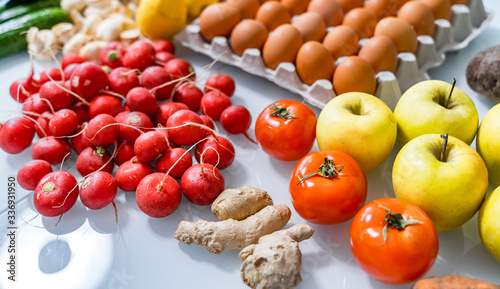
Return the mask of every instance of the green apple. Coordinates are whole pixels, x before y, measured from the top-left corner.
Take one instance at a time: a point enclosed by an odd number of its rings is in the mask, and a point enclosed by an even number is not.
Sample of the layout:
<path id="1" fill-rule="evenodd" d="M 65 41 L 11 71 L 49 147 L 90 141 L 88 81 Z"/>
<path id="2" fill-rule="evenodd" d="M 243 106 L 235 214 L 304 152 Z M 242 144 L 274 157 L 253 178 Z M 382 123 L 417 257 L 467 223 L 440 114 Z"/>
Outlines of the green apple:
<path id="1" fill-rule="evenodd" d="M 477 152 L 467 144 L 459 139 L 452 136 L 445 137 L 438 134 L 429 134 L 419 136 L 411 140 L 399 151 L 394 162 L 392 176 L 393 185 L 396 197 L 418 206 L 426 212 L 433 221 L 438 231 L 446 231 L 454 229 L 464 224 L 473 217 L 478 210 L 487 192 L 488 186 L 488 173 L 485 163 Z"/>
<path id="2" fill-rule="evenodd" d="M 393 113 L 383 101 L 372 95 L 360 92 L 350 92 L 339 95 L 328 102 L 322 110 L 318 118 L 316 129 L 316 138 L 320 150 L 340 150 L 345 152 L 355 159 L 361 166 L 365 174 L 374 170 L 384 162 L 392 151 L 396 141 L 397 126 Z"/>
<path id="3" fill-rule="evenodd" d="M 475 137 L 477 131 L 479 120 L 478 113 L 474 103 L 468 95 L 458 88 L 453 85 L 443 81 L 437 80 L 426 80 L 418 83 L 409 88 L 401 97 L 396 105 L 394 112 L 398 127 L 397 140 L 402 148 L 407 142 L 416 137 L 425 134 L 448 134 L 458 138 L 470 145 Z"/>
<path id="4" fill-rule="evenodd" d="M 500 185 L 500 113 L 500 104 L 497 104 L 487 112 L 480 124 L 477 135 L 476 144 L 476 149 L 483 159 L 488 169 L 490 183 L 496 187 Z"/>
<path id="5" fill-rule="evenodd" d="M 490 193 L 485 200 L 481 206 L 478 216 L 478 222 L 479 234 L 482 242 L 485 247 L 492 256 L 500 263 L 500 192 L 500 187 L 498 187 Z"/>

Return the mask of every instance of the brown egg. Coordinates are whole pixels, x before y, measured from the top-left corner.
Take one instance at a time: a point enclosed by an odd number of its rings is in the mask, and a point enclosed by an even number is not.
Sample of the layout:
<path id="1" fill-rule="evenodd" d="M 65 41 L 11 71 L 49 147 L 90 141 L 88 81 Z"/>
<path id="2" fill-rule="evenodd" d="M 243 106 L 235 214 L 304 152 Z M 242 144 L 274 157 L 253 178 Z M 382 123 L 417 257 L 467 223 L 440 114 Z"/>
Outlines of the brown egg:
<path id="1" fill-rule="evenodd" d="M 260 4 L 259 0 L 227 0 L 226 3 L 238 9 L 242 18 L 247 19 L 251 19 L 255 17 L 256 13 L 260 6 Z"/>
<path id="2" fill-rule="evenodd" d="M 225 3 L 216 3 L 206 7 L 202 12 L 199 17 L 199 26 L 202 37 L 206 40 L 210 42 L 214 37 L 219 36 L 229 37 L 232 30 L 235 25 L 240 22 L 241 16 L 239 12 L 236 8 Z"/>
<path id="3" fill-rule="evenodd" d="M 273 1 L 269 1 L 263 3 L 259 8 L 256 14 L 255 19 L 260 22 L 264 24 L 269 31 L 271 31 L 282 24 L 289 23 L 291 22 L 291 17 L 288 12 L 285 6 L 279 2 Z"/>
<path id="4" fill-rule="evenodd" d="M 376 79 L 375 74 L 370 64 L 363 59 L 357 56 L 350 56 L 345 59 L 337 66 L 333 76 L 333 86 L 336 93 L 338 95 L 348 92 L 363 92 L 374 95 L 376 88 Z"/>
<path id="5" fill-rule="evenodd" d="M 335 27 L 327 33 L 323 40 L 322 44 L 325 46 L 335 60 L 341 57 L 345 56 L 349 56 L 353 55 L 357 53 L 359 49 L 359 38 L 352 28 L 348 26 L 340 25 Z"/>
<path id="6" fill-rule="evenodd" d="M 251 48 L 255 48 L 261 50 L 268 36 L 268 32 L 265 26 L 260 22 L 253 19 L 244 19 L 233 28 L 230 38 L 230 45 L 233 52 L 237 55 L 242 56 L 245 50 Z"/>
<path id="7" fill-rule="evenodd" d="M 280 0 L 259 0 L 260 4 L 261 4 L 265 2 L 273 1 L 276 2 L 280 2 Z"/>
<path id="8" fill-rule="evenodd" d="M 296 69 L 301 81 L 308 85 L 312 85 L 316 81 L 320 79 L 324 79 L 331 81 L 335 68 L 335 66 L 333 58 L 329 52 L 320 42 L 314 41 L 308 41 L 302 45 L 297 54 L 296 59 Z"/>
<path id="9" fill-rule="evenodd" d="M 287 9 L 292 17 L 295 15 L 303 14 L 306 10 L 310 0 L 281 0 L 281 2 Z"/>
<path id="10" fill-rule="evenodd" d="M 353 9 L 357 7 L 362 7 L 364 3 L 364 0 L 336 0 L 341 6 L 343 10 L 344 14 Z"/>
<path id="11" fill-rule="evenodd" d="M 386 36 L 391 39 L 397 49 L 398 53 L 403 52 L 408 52 L 415 53 L 417 49 L 418 45 L 417 35 L 415 31 L 410 24 L 401 19 L 394 17 L 387 17 L 380 20 L 375 29 L 374 36 L 381 35 Z"/>
<path id="12" fill-rule="evenodd" d="M 367 61 L 371 65 L 373 69 L 375 74 L 376 74 L 382 71 L 389 71 L 395 73 L 398 63 L 397 52 L 396 48 L 391 40 L 387 37 L 382 35 L 378 35 L 371 38 L 362 46 L 358 54 L 359 57 Z"/>
<path id="13" fill-rule="evenodd" d="M 262 49 L 262 54 L 265 65 L 273 70 L 277 68 L 280 63 L 287 62 L 295 64 L 295 59 L 298 51 L 303 43 L 302 37 L 296 28 L 290 24 L 283 24 L 270 33 Z"/>
<path id="14" fill-rule="evenodd" d="M 321 42 L 326 33 L 326 26 L 324 21 L 320 14 L 313 12 L 306 12 L 299 15 L 293 20 L 292 25 L 298 30 L 302 37 L 304 42 L 312 40 L 316 41 Z"/>
<path id="15" fill-rule="evenodd" d="M 377 20 L 375 16 L 365 8 L 355 8 L 350 11 L 344 15 L 342 25 L 348 26 L 354 29 L 360 39 L 372 37 L 375 27 L 377 24 Z"/>
<path id="16" fill-rule="evenodd" d="M 366 1 L 363 7 L 370 11 L 375 17 L 379 20 L 385 17 L 391 16 L 395 16 L 400 8 L 409 0 L 366 0 Z"/>
<path id="17" fill-rule="evenodd" d="M 409 24 L 413 27 L 417 35 L 426 35 L 433 36 L 435 27 L 434 24 L 435 19 L 430 8 L 418 1 L 410 1 L 403 5 L 398 12 L 397 17 L 403 20 Z"/>
<path id="18" fill-rule="evenodd" d="M 436 20 L 437 19 L 442 19 L 451 20 L 452 13 L 451 10 L 451 5 L 450 0 L 418 0 L 430 8 Z"/>
<path id="19" fill-rule="evenodd" d="M 320 14 L 323 18 L 327 27 L 336 26 L 341 24 L 344 14 L 342 8 L 338 2 L 334 0 L 311 0 L 307 8 L 307 11 L 316 12 Z"/>
<path id="20" fill-rule="evenodd" d="M 450 0 L 450 4 L 453 5 L 459 4 L 463 5 L 467 5 L 468 4 L 468 0 Z"/>

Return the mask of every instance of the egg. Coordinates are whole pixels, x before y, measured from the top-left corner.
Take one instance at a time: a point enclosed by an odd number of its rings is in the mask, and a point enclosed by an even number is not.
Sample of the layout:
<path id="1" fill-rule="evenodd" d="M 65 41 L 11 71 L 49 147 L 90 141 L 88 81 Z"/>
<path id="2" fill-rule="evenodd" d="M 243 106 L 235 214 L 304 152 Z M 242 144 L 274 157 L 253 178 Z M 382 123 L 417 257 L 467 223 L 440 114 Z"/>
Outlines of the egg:
<path id="1" fill-rule="evenodd" d="M 256 13 L 260 6 L 260 4 L 259 0 L 227 0 L 226 3 L 238 9 L 240 13 L 242 18 L 247 19 L 251 19 L 255 17 Z"/>
<path id="2" fill-rule="evenodd" d="M 282 24 L 291 23 L 291 17 L 288 12 L 285 6 L 279 2 L 273 1 L 267 1 L 262 4 L 257 11 L 255 18 L 258 21 L 264 24 L 269 31 L 271 31 Z"/>
<path id="3" fill-rule="evenodd" d="M 327 33 L 323 40 L 322 44 L 325 46 L 335 60 L 341 57 L 354 55 L 358 52 L 359 48 L 359 38 L 355 32 L 351 27 L 347 26 L 340 25 L 335 27 Z"/>
<path id="4" fill-rule="evenodd" d="M 359 57 L 365 60 L 371 65 L 373 69 L 375 74 L 376 74 L 382 71 L 387 71 L 395 73 L 397 68 L 398 63 L 397 52 L 396 48 L 392 41 L 387 37 L 382 35 L 378 35 L 371 38 L 364 44 L 362 46 L 358 54 Z"/>
<path id="5" fill-rule="evenodd" d="M 350 11 L 344 15 L 342 25 L 348 26 L 354 29 L 360 39 L 366 38 L 370 38 L 373 34 L 375 27 L 377 24 L 377 20 L 375 16 L 365 8 L 355 8 Z"/>
<path id="6" fill-rule="evenodd" d="M 236 55 L 242 56 L 245 50 L 251 48 L 255 48 L 261 50 L 268 36 L 268 32 L 265 26 L 260 22 L 253 19 L 244 19 L 234 27 L 231 34 L 229 43 L 232 50 Z"/>
<path id="7" fill-rule="evenodd" d="M 287 9 L 292 17 L 295 15 L 303 14 L 306 10 L 310 0 L 281 0 L 281 2 Z"/>
<path id="8" fill-rule="evenodd" d="M 363 92 L 374 95 L 376 88 L 376 79 L 374 71 L 369 63 L 363 59 L 357 56 L 349 56 L 340 63 L 335 69 L 333 77 L 333 87 L 337 95 L 339 95 L 348 92 Z"/>
<path id="9" fill-rule="evenodd" d="M 391 16 L 395 16 L 400 8 L 409 0 L 366 0 L 366 1 L 363 7 L 370 11 L 375 17 L 379 20 L 385 17 Z"/>
<path id="10" fill-rule="evenodd" d="M 442 19 L 451 20 L 452 13 L 451 10 L 451 5 L 450 0 L 418 0 L 425 5 L 430 8 L 436 20 L 437 19 Z"/>
<path id="11" fill-rule="evenodd" d="M 408 52 L 415 53 L 417 49 L 418 45 L 417 35 L 415 31 L 410 24 L 401 19 L 394 17 L 387 17 L 380 20 L 375 28 L 374 36 L 381 35 L 386 36 L 391 39 L 397 49 L 398 53 L 403 52 Z"/>
<path id="12" fill-rule="evenodd" d="M 311 0 L 308 5 L 307 11 L 312 12 L 316 12 L 320 14 L 323 18 L 327 27 L 337 26 L 341 24 L 344 14 L 342 8 L 338 2 L 334 0 Z"/>
<path id="13" fill-rule="evenodd" d="M 333 58 L 329 52 L 320 42 L 314 41 L 308 41 L 301 46 L 296 57 L 296 70 L 299 77 L 306 85 L 311 85 L 318 80 L 323 79 L 331 81 L 335 68 L 335 66 Z"/>
<path id="14" fill-rule="evenodd" d="M 336 0 L 341 6 L 343 10 L 344 14 L 353 9 L 357 7 L 362 7 L 364 3 L 364 0 Z"/>
<path id="15" fill-rule="evenodd" d="M 302 14 L 293 19 L 292 25 L 298 30 L 302 37 L 304 42 L 308 41 L 313 40 L 321 42 L 326 33 L 326 26 L 324 21 L 320 14 L 313 12 L 306 12 Z"/>
<path id="16" fill-rule="evenodd" d="M 216 3 L 206 7 L 202 12 L 199 17 L 199 27 L 201 36 L 206 40 L 210 42 L 214 37 L 218 36 L 229 37 L 232 30 L 241 20 L 241 16 L 238 9 L 225 3 Z"/>
<path id="17" fill-rule="evenodd" d="M 412 26 L 415 31 L 417 35 L 426 35 L 433 36 L 435 28 L 434 23 L 435 19 L 433 14 L 429 7 L 418 1 L 410 1 L 403 5 L 397 13 L 397 17 L 403 20 Z"/>
<path id="18" fill-rule="evenodd" d="M 280 63 L 287 62 L 295 64 L 295 59 L 298 51 L 303 43 L 302 37 L 297 29 L 290 24 L 282 24 L 270 33 L 262 49 L 262 55 L 265 65 L 273 70 L 277 68 Z"/>
<path id="19" fill-rule="evenodd" d="M 468 4 L 468 0 L 450 0 L 450 4 L 453 5 L 461 4 L 462 5 L 466 5 Z"/>

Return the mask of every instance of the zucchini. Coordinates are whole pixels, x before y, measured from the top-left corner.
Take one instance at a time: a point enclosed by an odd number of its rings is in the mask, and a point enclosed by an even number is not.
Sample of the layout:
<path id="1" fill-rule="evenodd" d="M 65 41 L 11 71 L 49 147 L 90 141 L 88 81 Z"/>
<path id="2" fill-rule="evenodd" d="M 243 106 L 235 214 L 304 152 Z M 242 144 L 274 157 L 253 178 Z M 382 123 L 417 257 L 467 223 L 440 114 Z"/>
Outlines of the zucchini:
<path id="1" fill-rule="evenodd" d="M 53 7 L 51 8 L 44 8 L 16 18 L 12 19 L 0 24 L 0 58 L 22 51 L 27 49 L 27 42 L 25 32 L 31 27 L 37 27 L 40 29 L 49 29 L 56 24 L 63 22 L 71 22 L 69 15 L 64 11 L 59 8 Z"/>
<path id="2" fill-rule="evenodd" d="M 22 4 L 25 4 L 34 2 L 38 2 L 40 0 L 0 0 L 0 13 L 7 10 Z"/>
<path id="3" fill-rule="evenodd" d="M 40 0 L 42 1 L 31 2 L 33 3 L 21 4 L 6 10 L 0 13 L 0 23 L 2 23 L 13 18 L 27 14 L 43 8 L 54 7 L 59 7 L 60 3 L 60 0 Z"/>

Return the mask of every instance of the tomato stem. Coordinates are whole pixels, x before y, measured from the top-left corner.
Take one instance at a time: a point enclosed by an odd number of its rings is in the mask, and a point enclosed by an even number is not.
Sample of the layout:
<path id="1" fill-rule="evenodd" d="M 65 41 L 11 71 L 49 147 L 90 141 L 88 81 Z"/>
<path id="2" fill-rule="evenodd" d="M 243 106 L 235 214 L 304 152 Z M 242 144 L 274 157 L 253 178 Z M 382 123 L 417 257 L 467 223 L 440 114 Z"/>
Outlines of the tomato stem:
<path id="1" fill-rule="evenodd" d="M 272 105 L 272 109 L 276 110 L 275 111 L 269 114 L 272 116 L 276 116 L 281 118 L 285 120 L 295 118 L 293 119 L 297 119 L 297 117 L 296 117 L 284 107 L 278 107 L 274 102 Z"/>
<path id="2" fill-rule="evenodd" d="M 422 224 L 423 222 L 415 220 L 404 220 L 403 216 L 399 213 L 395 213 L 390 211 L 389 209 L 384 206 L 380 204 L 379 203 L 379 207 L 383 208 L 387 213 L 384 219 L 387 223 L 384 227 L 382 232 L 383 234 L 384 242 L 378 246 L 383 246 L 385 243 L 387 239 L 387 227 L 391 227 L 395 228 L 399 230 L 404 230 L 404 229 L 407 225 L 418 224 Z"/>
<path id="3" fill-rule="evenodd" d="M 440 161 L 443 162 L 445 161 L 445 154 L 447 146 L 448 138 L 448 134 L 443 134 L 439 136 L 442 138 L 443 138 L 443 146 L 440 157 Z"/>
<path id="4" fill-rule="evenodd" d="M 334 177 L 338 174 L 343 170 L 343 166 L 341 165 L 335 165 L 332 158 L 328 157 L 325 157 L 325 159 L 324 163 L 320 166 L 318 171 L 310 173 L 303 177 L 297 184 L 298 185 L 305 180 L 315 175 L 318 175 L 330 179 Z M 340 169 L 336 168 L 340 167 Z"/>

